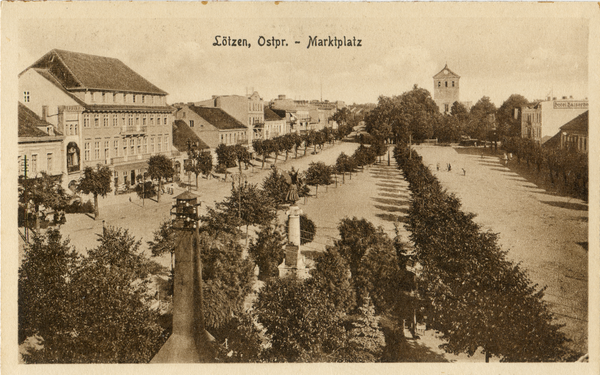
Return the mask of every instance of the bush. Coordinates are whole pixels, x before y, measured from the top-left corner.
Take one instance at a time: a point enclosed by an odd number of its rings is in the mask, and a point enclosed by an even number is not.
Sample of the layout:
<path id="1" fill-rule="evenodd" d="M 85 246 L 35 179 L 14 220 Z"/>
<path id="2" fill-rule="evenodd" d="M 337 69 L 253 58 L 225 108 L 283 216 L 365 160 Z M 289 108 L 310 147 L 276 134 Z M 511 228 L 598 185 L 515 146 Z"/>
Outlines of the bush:
<path id="1" fill-rule="evenodd" d="M 71 204 L 66 206 L 64 210 L 65 213 L 94 213 L 94 207 L 93 203 L 89 200 L 88 200 L 84 203 L 80 202 L 82 201 L 78 199 L 74 200 Z"/>

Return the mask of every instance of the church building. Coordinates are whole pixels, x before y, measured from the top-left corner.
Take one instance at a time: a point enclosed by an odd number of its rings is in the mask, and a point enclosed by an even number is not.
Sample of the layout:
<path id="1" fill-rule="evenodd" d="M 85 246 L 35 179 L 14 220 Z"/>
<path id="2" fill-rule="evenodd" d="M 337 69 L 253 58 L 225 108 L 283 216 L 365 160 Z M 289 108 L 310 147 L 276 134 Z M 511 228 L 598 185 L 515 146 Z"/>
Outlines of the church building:
<path id="1" fill-rule="evenodd" d="M 460 76 L 450 70 L 446 64 L 442 70 L 433 77 L 434 81 L 434 93 L 433 97 L 441 113 L 449 113 L 453 103 L 459 100 L 459 84 Z"/>

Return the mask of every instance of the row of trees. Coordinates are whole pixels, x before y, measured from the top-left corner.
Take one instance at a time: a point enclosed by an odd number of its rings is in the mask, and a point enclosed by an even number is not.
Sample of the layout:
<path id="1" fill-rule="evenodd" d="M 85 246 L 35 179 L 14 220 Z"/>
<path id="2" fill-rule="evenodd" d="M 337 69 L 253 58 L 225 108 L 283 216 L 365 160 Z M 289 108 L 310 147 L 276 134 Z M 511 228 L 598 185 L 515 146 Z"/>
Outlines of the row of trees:
<path id="1" fill-rule="evenodd" d="M 413 199 L 407 228 L 411 233 L 410 237 L 415 247 L 416 260 L 422 267 L 419 277 L 419 291 L 423 303 L 422 307 L 430 326 L 442 332 L 446 343 L 444 347 L 448 352 L 473 354 L 481 348 L 486 356 L 486 360 L 491 356 L 497 356 L 503 361 L 554 361 L 572 358 L 572 354 L 565 348 L 566 336 L 559 330 L 562 326 L 554 323 L 552 315 L 543 299 L 544 289 L 532 284 L 525 270 L 507 259 L 506 254 L 498 244 L 497 234 L 485 231 L 473 221 L 474 215 L 462 212 L 459 198 L 446 192 L 438 181 L 422 163 L 421 159 L 413 150 L 411 159 L 406 145 L 398 145 L 394 155 L 409 184 Z"/>
<path id="2" fill-rule="evenodd" d="M 317 153 L 318 146 L 321 150 L 326 143 L 331 143 L 344 138 L 352 132 L 352 126 L 345 124 L 340 124 L 337 129 L 326 127 L 318 131 L 312 130 L 302 134 L 296 133 L 290 133 L 270 139 L 255 139 L 252 144 L 256 154 L 262 157 L 262 169 L 268 156 L 274 155 L 274 163 L 276 163 L 280 153 L 285 152 L 285 160 L 287 161 L 290 152 L 294 151 L 294 157 L 298 158 L 298 148 L 304 147 L 304 155 L 306 155 L 307 149 L 312 146 L 314 148 L 313 152 Z"/>
<path id="3" fill-rule="evenodd" d="M 579 198 L 587 200 L 588 196 L 588 154 L 578 152 L 575 148 L 562 149 L 542 146 L 537 142 L 531 139 L 516 137 L 512 137 L 505 140 L 502 147 L 506 152 L 514 154 L 519 164 L 524 160 L 528 166 L 534 166 L 540 174 L 543 172 L 547 173 L 551 183 L 561 181 L 567 192 Z"/>
<path id="4" fill-rule="evenodd" d="M 410 136 L 413 141 L 420 142 L 426 139 L 436 138 L 441 142 L 459 142 L 464 135 L 476 139 L 496 142 L 509 137 L 520 136 L 521 130 L 521 107 L 529 104 L 528 100 L 522 96 L 517 94 L 512 95 L 498 108 L 491 102 L 489 97 L 484 96 L 469 110 L 460 102 L 453 102 L 449 113 L 445 114 L 440 113 L 437 106 L 428 90 L 415 85 L 413 89 L 397 96 L 389 97 L 381 96 L 378 100 L 378 104 L 365 118 L 367 131 L 372 135 L 380 139 L 408 142 Z M 519 110 L 515 116 L 515 109 Z"/>

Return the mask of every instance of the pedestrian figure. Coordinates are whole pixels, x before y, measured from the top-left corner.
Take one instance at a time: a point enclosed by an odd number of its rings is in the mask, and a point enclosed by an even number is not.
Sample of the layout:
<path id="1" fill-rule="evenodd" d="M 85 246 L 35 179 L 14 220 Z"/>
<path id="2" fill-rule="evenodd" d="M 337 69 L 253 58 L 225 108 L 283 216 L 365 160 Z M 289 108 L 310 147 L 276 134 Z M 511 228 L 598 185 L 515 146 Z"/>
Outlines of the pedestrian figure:
<path id="1" fill-rule="evenodd" d="M 450 172 L 452 167 L 451 168 L 451 164 L 449 162 L 448 165 L 448 172 Z"/>
<path id="2" fill-rule="evenodd" d="M 466 176 L 466 170 L 463 168 L 462 167 L 463 175 Z"/>
<path id="3" fill-rule="evenodd" d="M 438 172 L 440 169 L 440 163 L 438 162 L 436 166 Z"/>
<path id="4" fill-rule="evenodd" d="M 481 155 L 481 159 L 485 158 L 484 157 L 484 153 L 482 151 Z"/>
<path id="5" fill-rule="evenodd" d="M 129 202 L 132 202 L 132 200 L 130 196 L 129 198 Z"/>
<path id="6" fill-rule="evenodd" d="M 508 157 L 506 153 L 504 153 L 503 156 L 504 165 L 506 166 L 508 161 Z"/>

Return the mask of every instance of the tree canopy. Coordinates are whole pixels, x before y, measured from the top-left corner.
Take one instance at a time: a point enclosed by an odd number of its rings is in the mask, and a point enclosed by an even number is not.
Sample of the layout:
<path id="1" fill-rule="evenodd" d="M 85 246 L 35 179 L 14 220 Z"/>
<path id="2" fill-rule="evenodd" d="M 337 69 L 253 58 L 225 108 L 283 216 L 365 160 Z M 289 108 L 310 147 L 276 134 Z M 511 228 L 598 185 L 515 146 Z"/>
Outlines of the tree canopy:
<path id="1" fill-rule="evenodd" d="M 93 194 L 94 198 L 94 203 L 95 219 L 97 219 L 99 214 L 98 203 L 98 196 L 106 197 L 106 195 L 112 191 L 111 184 L 112 172 L 108 166 L 103 166 L 99 164 L 96 169 L 89 167 L 85 167 L 83 175 L 78 184 L 76 190 L 86 194 Z"/>
<path id="2" fill-rule="evenodd" d="M 497 111 L 497 119 L 499 127 L 499 135 L 501 138 L 510 137 L 521 137 L 521 126 L 522 108 L 530 103 L 528 101 L 524 96 L 517 94 L 513 94 L 505 101 L 504 101 Z"/>
<path id="3" fill-rule="evenodd" d="M 162 185 L 163 179 L 168 179 L 173 177 L 175 172 L 173 166 L 173 162 L 165 155 L 160 154 L 158 155 L 151 156 L 148 162 L 148 174 L 151 179 L 158 181 L 159 185 L 157 197 L 157 201 L 160 201 L 160 198 L 162 190 Z"/>

